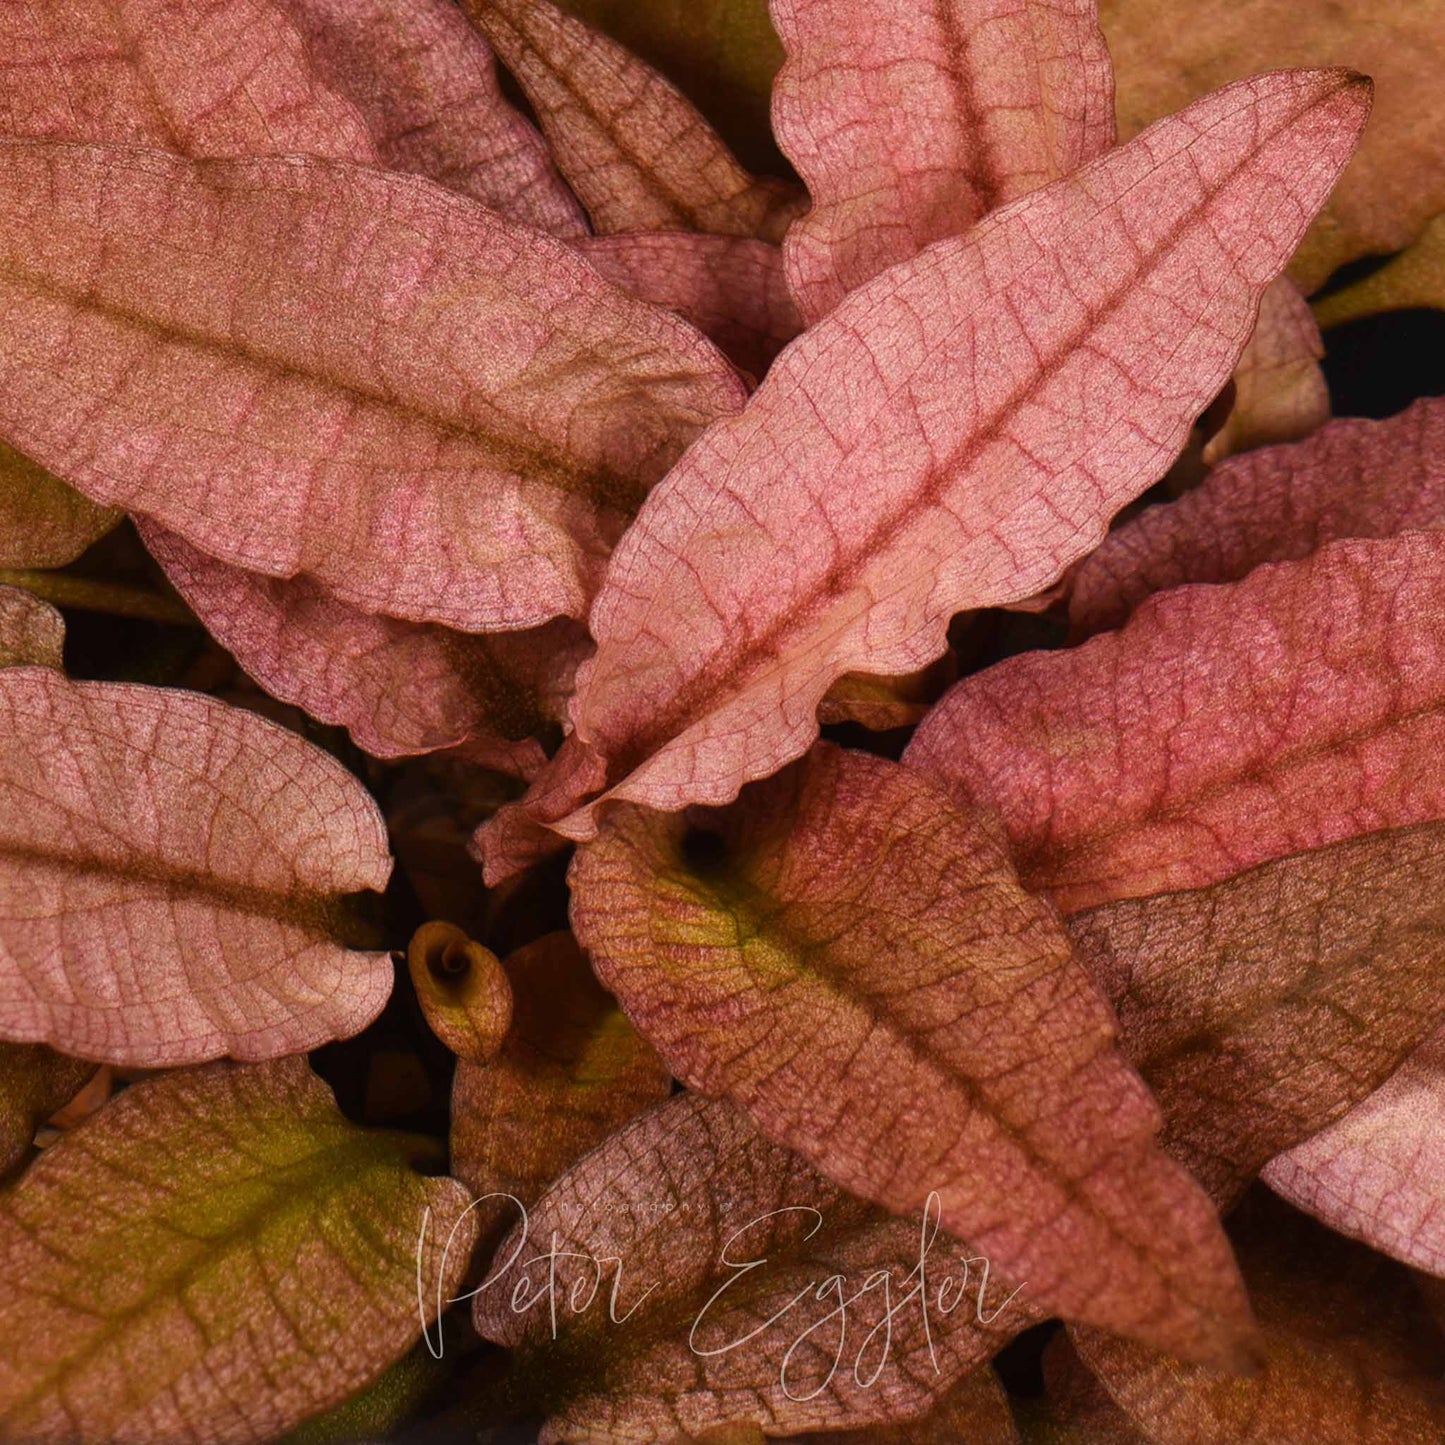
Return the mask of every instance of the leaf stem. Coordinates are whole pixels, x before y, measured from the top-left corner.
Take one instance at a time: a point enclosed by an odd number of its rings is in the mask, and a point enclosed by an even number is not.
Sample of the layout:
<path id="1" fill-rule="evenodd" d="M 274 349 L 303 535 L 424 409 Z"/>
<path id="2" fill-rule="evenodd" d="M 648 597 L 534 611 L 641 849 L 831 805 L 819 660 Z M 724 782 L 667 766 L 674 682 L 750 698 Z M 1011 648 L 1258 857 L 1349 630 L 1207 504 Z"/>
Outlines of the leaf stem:
<path id="1" fill-rule="evenodd" d="M 139 587 L 75 576 L 59 572 L 0 568 L 0 584 L 20 588 L 43 600 L 59 606 L 166 624 L 195 627 L 200 625 L 190 610 L 179 600 Z"/>

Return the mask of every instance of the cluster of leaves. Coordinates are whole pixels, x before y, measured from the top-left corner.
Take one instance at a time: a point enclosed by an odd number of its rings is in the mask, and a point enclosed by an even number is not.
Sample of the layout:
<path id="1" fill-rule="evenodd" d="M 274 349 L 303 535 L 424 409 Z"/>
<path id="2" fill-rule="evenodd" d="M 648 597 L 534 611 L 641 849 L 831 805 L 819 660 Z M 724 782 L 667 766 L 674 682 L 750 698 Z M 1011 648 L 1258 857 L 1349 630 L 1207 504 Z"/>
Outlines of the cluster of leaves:
<path id="1" fill-rule="evenodd" d="M 1385 421 L 1331 420 L 1312 294 L 1345 262 L 1401 253 L 1315 304 L 1328 321 L 1445 299 L 1445 16 L 1438 5 L 1212 0 L 1191 10 L 1125 0 L 462 0 L 3 0 L 0 41 L 0 1425 L 3 1441 L 158 1442 L 448 1438 L 511 1425 L 546 1441 L 1114 1442 L 1118 1445 L 1427 1445 L 1445 1430 L 1445 508 L 1445 403 L 1428 399 Z M 937 1280 L 962 1261 L 987 1263 L 976 1307 Z"/>

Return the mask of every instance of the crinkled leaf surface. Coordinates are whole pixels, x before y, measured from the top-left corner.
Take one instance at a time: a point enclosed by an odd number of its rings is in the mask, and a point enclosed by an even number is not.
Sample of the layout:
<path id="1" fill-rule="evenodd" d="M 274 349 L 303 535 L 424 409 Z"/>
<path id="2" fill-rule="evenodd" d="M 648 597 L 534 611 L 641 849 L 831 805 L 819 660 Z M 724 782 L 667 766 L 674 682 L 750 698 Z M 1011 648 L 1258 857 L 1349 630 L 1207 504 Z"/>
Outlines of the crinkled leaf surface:
<path id="1" fill-rule="evenodd" d="M 94 1065 L 57 1054 L 44 1046 L 0 1043 L 0 1185 L 7 1181 L 27 1157 L 38 1128 L 76 1095 L 94 1070 Z"/>
<path id="2" fill-rule="evenodd" d="M 460 1059 L 452 1089 L 451 1166 L 477 1197 L 496 1190 L 531 1205 L 551 1182 L 617 1128 L 670 1093 L 672 1079 L 650 1046 L 641 1039 L 594 977 L 570 933 L 552 933 L 515 952 L 504 963 L 513 991 L 513 1026 L 497 1056 L 484 1062 Z M 510 1209 L 499 1205 L 478 1210 L 483 1219 L 508 1226 L 515 1221 Z"/>
<path id="3" fill-rule="evenodd" d="M 1416 237 L 1429 219 L 1445 210 L 1445 102 L 1437 80 L 1445 57 L 1445 32 L 1439 0 L 1396 0 L 1385 8 L 1368 0 L 1205 0 L 1185 6 L 1160 0 L 1099 0 L 1100 21 L 1115 65 L 1120 130 L 1125 137 L 1215 88 L 1271 66 L 1349 65 L 1374 77 L 1380 102 L 1359 152 L 1292 265 L 1292 273 L 1308 293 L 1320 285 L 1338 265 L 1363 255 L 1396 251 Z"/>
<path id="4" fill-rule="evenodd" d="M 419 1333 L 418 1272 L 424 1301 L 458 1283 L 470 1238 L 464 1191 L 455 1181 L 413 1173 L 414 1139 L 357 1129 L 339 1114 L 328 1090 L 300 1058 L 249 1066 L 215 1065 L 138 1084 L 52 1147 L 0 1201 L 0 1321 L 8 1344 L 0 1360 L 0 1428 L 8 1439 L 124 1445 L 181 1441 L 264 1442 L 349 1395 L 408 1349 Z M 431 1210 L 433 1246 L 417 1258 L 424 1211 Z M 455 1223 L 458 1235 L 445 1259 L 438 1243 Z"/>
<path id="5" fill-rule="evenodd" d="M 1445 824 L 1426 824 L 1412 829 L 1380 831 L 1266 864 L 1208 888 L 1120 901 L 1069 919 L 1075 950 L 1116 1006 L 1126 1052 L 1165 1111 L 1164 1145 L 1225 1208 L 1275 1154 L 1309 1138 L 1384 1081 L 1435 1027 L 1445 980 Z"/>
<path id="6" fill-rule="evenodd" d="M 577 664 L 591 647 L 582 625 L 564 618 L 524 631 L 471 635 L 433 624 L 414 623 L 349 607 L 309 577 L 273 578 L 217 562 L 172 533 L 142 519 L 139 532 L 173 584 L 211 632 L 267 691 L 328 723 L 346 726 L 359 747 L 378 757 L 413 755 L 465 743 L 498 770 L 525 775 L 536 770 L 544 756 L 533 738 L 561 718 Z"/>
<path id="7" fill-rule="evenodd" d="M 1193 417 L 1223 381 L 1248 336 L 1258 298 L 1349 150 L 1368 103 L 1367 89 L 1345 72 L 1270 74 L 1215 96 L 1079 172 L 993 214 L 965 238 L 941 242 L 858 291 L 784 353 L 740 416 L 710 429 L 653 493 L 616 554 L 590 619 L 599 650 L 581 672 L 572 712 L 575 742 L 534 796 L 530 813 L 575 838 L 593 833 L 592 808 L 566 816 L 589 789 L 663 808 L 728 801 L 744 781 L 771 773 L 813 740 L 818 702 L 838 675 L 913 671 L 941 653 L 952 613 L 1034 595 L 1100 536 L 1109 515 L 1157 478 L 1182 443 Z"/>
<path id="8" fill-rule="evenodd" d="M 925 1415 L 901 1424 L 876 1426 L 854 1431 L 831 1431 L 801 1436 L 799 1445 L 1019 1445 L 1006 1396 L 993 1369 L 981 1365 L 960 1378 Z M 766 1445 L 761 1438 L 755 1445 Z"/>
<path id="9" fill-rule="evenodd" d="M 919 1219 L 894 1218 L 851 1198 L 815 1174 L 802 1160 L 765 1140 L 733 1107 L 688 1094 L 675 1097 L 613 1135 L 554 1185 L 530 1213 L 527 1245 L 514 1233 L 498 1250 L 499 1261 L 517 1258 L 475 1302 L 476 1324 L 485 1336 L 523 1349 L 522 1370 L 537 1380 L 550 1416 L 541 1441 L 671 1441 L 727 1425 L 759 1424 L 769 1434 L 858 1427 L 921 1415 L 962 1375 L 1039 1317 L 1024 1295 L 1009 1301 L 1006 1286 L 963 1279 L 962 1257 L 975 1253 L 937 1234 L 927 1255 L 928 1323 L 916 1285 L 925 1227 Z M 555 1341 L 545 1301 L 526 1311 L 513 1310 L 514 1290 L 523 1278 L 542 1283 L 555 1232 L 557 1299 L 597 1278 L 591 1259 L 623 1261 L 622 1275 L 606 1265 L 597 1298 L 583 1314 L 559 1304 Z M 936 1293 L 946 1279 L 954 1280 L 947 1314 L 937 1308 Z M 614 1324 L 606 1311 L 615 1280 L 615 1315 L 627 1319 Z M 891 1307 L 891 1332 L 879 1329 Z"/>
<path id="10" fill-rule="evenodd" d="M 1343 537 L 1388 537 L 1407 530 L 1433 528 L 1445 523 L 1445 399 L 1425 398 L 1389 420 L 1340 419 L 1297 445 L 1271 448 L 1225 462 L 1201 485 L 1174 503 L 1150 508 L 1112 533 L 1075 573 L 1068 607 L 1075 632 L 1090 633 L 1119 625 L 1148 594 L 1185 583 L 1237 581 L 1260 563 L 1304 557 L 1323 544 Z"/>
<path id="11" fill-rule="evenodd" d="M 1124 627 L 1068 652 L 1024 654 L 962 680 L 938 705 L 910 742 L 904 761 L 949 790 L 961 807 L 992 807 L 1002 816 L 1022 878 L 1070 912 L 1124 897 L 1205 886 L 1259 863 L 1371 831 L 1445 818 L 1445 637 L 1437 624 L 1445 605 L 1445 533 L 1417 532 L 1390 539 L 1336 541 L 1301 561 L 1262 566 L 1238 584 L 1173 589 L 1150 598 Z"/>
<path id="12" fill-rule="evenodd" d="M 1229 455 L 1264 445 L 1306 437 L 1330 418 L 1329 388 L 1319 363 L 1324 354 L 1322 338 L 1307 302 L 1288 276 L 1280 276 L 1266 289 L 1253 333 L 1233 374 L 1234 400 L 1224 424 L 1203 448 L 1203 461 L 1211 466 Z"/>
<path id="13" fill-rule="evenodd" d="M 71 562 L 120 521 L 119 512 L 100 507 L 0 441 L 0 566 L 15 568 L 58 568 Z"/>
<path id="14" fill-rule="evenodd" d="M 774 82 L 774 125 L 780 144 L 808 186 L 813 209 L 790 229 L 785 246 L 789 281 L 809 322 L 827 314 L 844 295 L 933 242 L 966 231 L 988 211 L 1078 168 L 1107 149 L 1114 140 L 1112 71 L 1092 0 L 776 0 L 771 11 L 788 58 Z"/>
<path id="15" fill-rule="evenodd" d="M 1154 1445 L 1434 1445 L 1445 1430 L 1445 1344 L 1404 1268 L 1324 1231 L 1266 1196 L 1255 1196 L 1231 1229 L 1264 1335 L 1264 1367 L 1252 1378 L 1225 1378 L 1094 1332 L 1074 1332 L 1075 1343 L 1112 1396 L 1140 1426 Z"/>
<path id="16" fill-rule="evenodd" d="M 555 171 L 542 138 L 501 93 L 491 49 L 451 0 L 284 0 L 288 12 L 305 35 L 311 60 L 323 78 L 362 111 L 380 159 L 391 169 L 423 175 L 469 195 L 506 216 L 557 235 L 586 235 L 586 222 L 575 199 Z"/>
<path id="17" fill-rule="evenodd" d="M 779 240 L 794 205 L 792 194 L 777 182 L 755 179 L 744 170 L 693 105 L 661 75 L 621 45 L 545 0 L 463 0 L 464 7 L 526 92 L 562 172 L 587 209 L 596 231 L 692 230 Z"/>
<path id="18" fill-rule="evenodd" d="M 485 1062 L 499 1050 L 511 1023 L 513 1003 L 510 983 L 497 957 L 453 924 L 432 920 L 416 931 L 408 948 L 409 973 L 427 1020 L 434 1033 L 459 1057 Z"/>
<path id="19" fill-rule="evenodd" d="M 797 767 L 751 790 L 726 814 L 688 817 L 621 808 L 572 865 L 573 925 L 600 976 L 681 1080 L 709 1096 L 724 1094 L 748 1111 L 768 1137 L 797 1150 L 841 1186 L 898 1212 L 920 1210 L 935 1191 L 942 1222 L 1051 1311 L 1143 1337 L 1199 1359 L 1232 1360 L 1248 1318 L 1214 1212 L 1189 1178 L 1157 1150 L 1155 1105 L 1116 1049 L 1113 1019 L 1051 910 L 1020 889 L 995 832 L 951 808 L 940 793 L 898 764 L 821 744 Z"/>
<path id="20" fill-rule="evenodd" d="M 344 894 L 385 887 L 391 868 L 381 816 L 360 784 L 325 754 L 280 727 L 198 694 L 118 684 L 70 682 L 47 668 L 9 668 L 0 675 L 0 1037 L 46 1043 L 81 1057 L 127 1065 L 166 1066 L 225 1056 L 260 1058 L 301 1051 L 358 1031 L 380 1011 L 390 991 L 393 971 L 387 954 L 355 951 Z"/>
<path id="21" fill-rule="evenodd" d="M 0 668 L 30 665 L 61 669 L 63 664 L 64 622 L 59 612 L 27 591 L 9 586 L 0 586 Z"/>
<path id="22" fill-rule="evenodd" d="M 1440 1205 L 1445 1183 L 1445 1033 L 1436 1033 L 1383 1086 L 1329 1128 L 1271 1162 L 1262 1176 L 1275 1192 L 1333 1227 L 1435 1276 L 1445 1276 L 1445 1220 Z"/>
<path id="23" fill-rule="evenodd" d="M 525 627 L 583 609 L 607 550 L 646 489 L 703 423 L 738 407 L 742 391 L 731 367 L 687 325 L 618 293 L 563 245 L 416 178 L 293 159 L 199 162 L 108 149 L 13 143 L 0 147 L 0 313 L 10 330 L 0 425 L 23 448 L 99 499 L 150 515 L 213 557 L 278 577 L 307 573 L 341 599 L 367 610 L 474 630 Z"/>

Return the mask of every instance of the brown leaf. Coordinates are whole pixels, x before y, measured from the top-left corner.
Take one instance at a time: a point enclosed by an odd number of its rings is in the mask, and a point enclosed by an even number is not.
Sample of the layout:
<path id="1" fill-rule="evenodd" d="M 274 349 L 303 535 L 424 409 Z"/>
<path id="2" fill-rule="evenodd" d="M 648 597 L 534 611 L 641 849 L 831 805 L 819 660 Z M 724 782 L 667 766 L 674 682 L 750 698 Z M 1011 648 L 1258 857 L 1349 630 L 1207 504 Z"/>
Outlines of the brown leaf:
<path id="1" fill-rule="evenodd" d="M 67 565 L 119 522 L 121 514 L 116 510 L 100 507 L 0 441 L 0 566 L 11 568 L 55 568 Z"/>
<path id="2" fill-rule="evenodd" d="M 1314 312 L 1321 326 L 1331 327 L 1363 317 L 1402 309 L 1425 308 L 1445 309 L 1445 213 L 1433 218 L 1416 241 L 1384 265 L 1367 276 L 1325 296 L 1315 303 Z"/>
<path id="3" fill-rule="evenodd" d="M 391 866 L 380 815 L 360 784 L 329 757 L 282 728 L 198 694 L 117 684 L 69 682 L 46 668 L 12 668 L 0 676 L 0 1037 L 48 1043 L 79 1057 L 127 1065 L 168 1066 L 222 1056 L 261 1058 L 300 1051 L 356 1032 L 378 1013 L 390 992 L 393 971 L 386 953 L 356 952 L 344 894 L 385 887 Z"/>
<path id="4" fill-rule="evenodd" d="M 7 1440 L 91 1445 L 164 1445 L 185 1439 L 239 1445 L 267 1441 L 352 1393 L 412 1346 L 436 1298 L 457 1286 L 470 1242 L 464 1192 L 454 1181 L 415 1174 L 416 1140 L 358 1129 L 340 1115 L 328 1090 L 299 1058 L 252 1066 L 217 1065 L 137 1084 L 49 1150 L 0 1201 L 0 1323 L 8 1345 L 0 1359 L 0 1431 Z M 431 1215 L 427 1249 L 418 1249 L 426 1212 Z"/>
<path id="5" fill-rule="evenodd" d="M 435 921 L 422 925 L 413 936 L 407 952 L 410 976 L 432 1031 L 459 1057 L 483 1064 L 498 1052 L 511 1024 L 513 1004 L 510 983 L 495 955 L 450 923 Z"/>
<path id="6" fill-rule="evenodd" d="M 6 1182 L 26 1160 L 39 1127 L 75 1095 L 95 1071 L 95 1065 L 62 1056 L 43 1046 L 0 1043 L 0 1183 Z"/>
<path id="7" fill-rule="evenodd" d="M 25 590 L 8 586 L 0 586 L 0 668 L 33 665 L 62 670 L 65 629 L 62 615 L 48 604 Z"/>
<path id="8" fill-rule="evenodd" d="M 684 1084 L 741 1105 L 769 1138 L 796 1150 L 842 1187 L 898 1212 L 921 1210 L 936 1193 L 943 1227 L 963 1238 L 1042 1307 L 1218 1362 L 1236 1360 L 1249 1321 L 1214 1212 L 1190 1179 L 1158 1151 L 1156 1106 L 1115 1047 L 1115 1024 L 1052 911 L 1020 888 L 993 830 L 952 809 L 940 793 L 897 764 L 819 744 L 799 766 L 749 790 L 730 811 L 666 816 L 636 807 L 618 809 L 596 841 L 581 848 L 571 870 L 573 925 L 600 976 Z"/>

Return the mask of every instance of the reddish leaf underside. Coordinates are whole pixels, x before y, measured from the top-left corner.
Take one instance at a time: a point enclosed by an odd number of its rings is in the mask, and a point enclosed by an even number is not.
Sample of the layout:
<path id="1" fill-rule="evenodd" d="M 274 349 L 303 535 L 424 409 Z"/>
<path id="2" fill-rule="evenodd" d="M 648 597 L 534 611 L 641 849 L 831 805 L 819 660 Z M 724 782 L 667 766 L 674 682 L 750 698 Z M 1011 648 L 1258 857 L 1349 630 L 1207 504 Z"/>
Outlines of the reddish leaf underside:
<path id="1" fill-rule="evenodd" d="M 1213 1210 L 1189 1178 L 1158 1151 L 1154 1103 L 1116 1050 L 1114 1021 L 1050 909 L 1021 890 L 995 834 L 952 809 L 939 793 L 898 764 L 821 744 L 797 767 L 753 789 L 722 815 L 665 815 L 635 807 L 619 809 L 572 865 L 573 925 L 600 976 L 678 1077 L 707 1096 L 725 1095 L 745 1109 L 770 1138 L 797 1150 L 839 1185 L 898 1212 L 920 1210 L 936 1191 L 944 1224 L 1048 1310 L 1151 1340 L 1193 1358 L 1236 1362 L 1248 1319 Z"/>
<path id="2" fill-rule="evenodd" d="M 880 0 L 775 0 L 771 11 L 788 59 L 774 81 L 774 127 L 780 144 L 808 186 L 813 209 L 790 228 L 785 245 L 789 281 L 809 322 L 826 315 L 847 293 L 941 238 L 965 232 L 990 210 L 1071 172 L 1108 149 L 1114 140 L 1113 75 L 1093 0 L 917 0 L 895 5 Z"/>
<path id="3" fill-rule="evenodd" d="M 1238 584 L 1169 590 L 1148 600 L 1125 627 L 1067 652 L 1022 654 L 962 681 L 942 700 L 911 741 L 904 761 L 947 789 L 961 806 L 991 807 L 1002 817 L 1024 882 L 1071 912 L 1119 898 L 1206 886 L 1264 861 L 1372 831 L 1445 818 L 1445 637 L 1437 623 L 1445 607 L 1445 533 L 1417 532 L 1390 539 L 1335 541 L 1304 560 L 1262 566 Z"/>
<path id="4" fill-rule="evenodd" d="M 219 1057 L 265 1058 L 302 1051 L 356 1032 L 378 1014 L 390 991 L 393 971 L 385 953 L 353 951 L 355 928 L 342 895 L 385 887 L 391 868 L 381 817 L 360 784 L 329 757 L 278 726 L 200 695 L 119 684 L 73 683 L 45 668 L 13 668 L 0 672 L 0 1001 L 0 1037 L 45 1042 L 80 1058 L 157 1068 Z"/>
<path id="5" fill-rule="evenodd" d="M 939 654 L 953 612 L 1034 595 L 1099 538 L 1110 515 L 1162 473 L 1245 344 L 1260 296 L 1348 155 L 1368 108 L 1368 87 L 1346 72 L 1268 74 L 1211 97 L 1073 175 L 991 215 L 966 237 L 942 242 L 865 286 L 785 352 L 740 416 L 710 429 L 650 497 L 616 554 L 590 618 L 599 651 L 579 674 L 574 743 L 532 800 L 531 815 L 578 839 L 596 830 L 591 807 L 571 812 L 590 790 L 663 808 L 728 801 L 745 781 L 774 771 L 812 741 L 819 699 L 844 672 L 912 672 Z M 488 859 L 494 876 L 513 866 L 504 818 Z"/>

